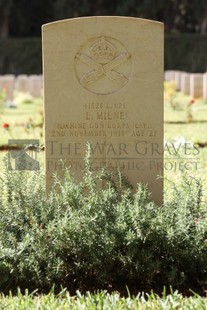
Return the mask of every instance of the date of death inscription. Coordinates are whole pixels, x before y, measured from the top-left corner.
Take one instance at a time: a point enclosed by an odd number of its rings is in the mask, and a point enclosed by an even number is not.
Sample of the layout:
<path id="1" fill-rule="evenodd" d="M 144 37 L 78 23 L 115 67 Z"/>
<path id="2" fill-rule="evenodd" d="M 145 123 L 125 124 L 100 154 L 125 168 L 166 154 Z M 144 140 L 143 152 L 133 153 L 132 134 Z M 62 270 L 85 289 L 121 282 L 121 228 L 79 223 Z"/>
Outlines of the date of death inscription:
<path id="1" fill-rule="evenodd" d="M 153 137 L 157 136 L 157 132 L 154 127 L 143 120 L 133 121 L 129 115 L 133 115 L 133 111 L 128 111 L 126 104 L 121 102 L 107 103 L 91 102 L 83 106 L 84 110 L 81 118 L 83 121 L 68 120 L 56 122 L 51 132 L 51 137 L 76 137 L 74 138 L 83 137 L 98 137 L 102 138 L 119 137 Z"/>

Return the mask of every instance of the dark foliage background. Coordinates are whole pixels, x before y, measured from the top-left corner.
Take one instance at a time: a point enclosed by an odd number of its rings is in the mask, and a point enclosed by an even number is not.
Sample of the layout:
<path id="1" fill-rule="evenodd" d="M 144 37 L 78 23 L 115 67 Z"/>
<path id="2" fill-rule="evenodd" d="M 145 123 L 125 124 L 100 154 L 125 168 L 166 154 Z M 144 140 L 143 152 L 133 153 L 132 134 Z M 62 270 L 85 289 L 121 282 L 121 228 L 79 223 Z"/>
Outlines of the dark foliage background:
<path id="1" fill-rule="evenodd" d="M 178 34 L 180 35 L 165 34 L 165 70 L 171 69 L 174 70 L 180 70 L 190 72 L 203 72 L 207 71 L 207 35 L 195 34 Z M 22 73 L 27 74 L 42 74 L 42 55 L 41 38 L 11 38 L 6 40 L 0 41 L 0 74 L 12 73 L 17 75 Z"/>
<path id="2" fill-rule="evenodd" d="M 207 58 L 206 54 L 207 38 L 207 0 L 201 0 L 114 0 L 42 0 L 0 0 L 0 74 L 12 73 L 17 74 L 22 73 L 33 74 L 42 72 L 41 63 L 41 44 L 40 39 L 33 39 L 41 36 L 41 25 L 47 23 L 57 20 L 82 16 L 112 15 L 123 16 L 131 16 L 156 20 L 164 22 L 166 35 L 165 42 L 165 70 L 172 69 L 176 69 L 191 72 L 205 72 L 207 69 Z"/>
<path id="3" fill-rule="evenodd" d="M 207 33 L 207 1 L 205 0 L 145 0 L 93 0 L 29 0 L 0 0 L 0 38 L 6 38 L 9 36 L 17 37 L 40 36 L 42 24 L 56 20 L 81 16 L 107 15 L 132 16 L 151 19 L 161 21 L 165 23 L 165 28 L 166 32 L 171 33 L 192 32 L 191 33 Z"/>

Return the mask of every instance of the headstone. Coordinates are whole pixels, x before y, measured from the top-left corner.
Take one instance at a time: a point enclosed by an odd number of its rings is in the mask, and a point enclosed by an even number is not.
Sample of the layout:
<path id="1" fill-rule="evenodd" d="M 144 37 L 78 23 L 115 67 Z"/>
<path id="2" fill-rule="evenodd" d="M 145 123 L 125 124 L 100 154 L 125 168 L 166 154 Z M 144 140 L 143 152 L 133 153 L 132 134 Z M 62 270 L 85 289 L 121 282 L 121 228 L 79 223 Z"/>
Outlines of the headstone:
<path id="1" fill-rule="evenodd" d="M 13 100 L 14 85 L 15 81 L 15 76 L 13 75 L 7 74 L 9 75 L 3 75 L 1 79 L 1 89 L 3 89 L 6 93 L 6 100 Z"/>
<path id="2" fill-rule="evenodd" d="M 171 81 L 171 71 L 168 70 L 164 72 L 164 80 L 168 82 L 169 81 Z"/>
<path id="3" fill-rule="evenodd" d="M 169 74 L 170 76 L 170 81 L 175 81 L 175 71 L 171 70 Z"/>
<path id="4" fill-rule="evenodd" d="M 0 75 L 0 91 L 2 91 L 3 87 L 3 76 Z"/>
<path id="5" fill-rule="evenodd" d="M 80 181 L 83 170 L 86 143 L 90 141 L 92 148 L 92 168 L 95 172 L 103 167 L 109 170 L 120 169 L 128 178 L 131 184 L 135 187 L 138 182 L 147 183 L 154 199 L 158 204 L 162 203 L 163 182 L 161 178 L 157 179 L 158 174 L 162 176 L 163 160 L 163 37 L 163 24 L 156 22 L 137 18 L 119 17 L 91 17 L 66 20 L 43 25 L 43 57 L 45 120 L 46 170 L 46 185 L 48 191 L 52 183 L 52 176 L 55 171 L 61 175 L 62 171 L 58 160 L 63 159 L 73 172 L 75 177 Z"/>
<path id="6" fill-rule="evenodd" d="M 181 92 L 182 92 L 187 95 L 191 94 L 190 93 L 190 74 L 188 73 L 183 73 L 181 76 Z"/>
<path id="7" fill-rule="evenodd" d="M 20 91 L 18 92 L 22 92 L 24 93 L 29 91 L 29 87 L 28 76 L 26 75 L 19 75 L 16 77 L 15 86 L 15 90 Z"/>
<path id="8" fill-rule="evenodd" d="M 175 71 L 174 74 L 174 79 L 176 86 L 176 90 L 178 90 L 178 92 L 181 88 L 181 74 L 184 72 L 179 71 Z"/>
<path id="9" fill-rule="evenodd" d="M 42 80 L 42 76 L 38 75 L 33 75 L 29 76 L 28 82 L 29 92 L 33 97 L 41 97 L 42 93 L 42 87 L 43 89 Z"/>
<path id="10" fill-rule="evenodd" d="M 190 77 L 190 93 L 191 97 L 195 98 L 202 97 L 203 95 L 203 74 L 191 74 Z"/>
<path id="11" fill-rule="evenodd" d="M 207 102 L 207 72 L 203 74 L 203 97 L 206 102 Z"/>

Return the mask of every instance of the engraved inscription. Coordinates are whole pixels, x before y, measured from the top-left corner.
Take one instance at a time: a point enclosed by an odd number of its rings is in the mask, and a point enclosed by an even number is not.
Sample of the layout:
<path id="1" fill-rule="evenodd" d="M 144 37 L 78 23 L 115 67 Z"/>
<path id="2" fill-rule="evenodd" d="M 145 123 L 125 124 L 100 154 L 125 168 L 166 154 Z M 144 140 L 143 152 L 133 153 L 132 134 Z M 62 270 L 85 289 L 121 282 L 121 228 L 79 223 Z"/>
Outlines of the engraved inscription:
<path id="1" fill-rule="evenodd" d="M 117 91 L 126 85 L 129 80 L 131 73 L 131 56 L 122 43 L 115 39 L 110 37 L 103 36 L 101 37 L 93 38 L 81 47 L 80 51 L 76 54 L 75 59 L 75 69 L 77 78 L 80 84 L 87 90 L 96 94 L 109 94 L 113 93 Z"/>
<path id="2" fill-rule="evenodd" d="M 111 102 L 100 102 L 96 101 L 94 102 L 87 102 L 83 105 L 85 113 L 85 120 L 82 122 L 72 122 L 68 121 L 62 122 L 57 122 L 51 132 L 51 137 L 78 137 L 88 137 L 89 139 L 92 137 L 108 138 L 115 137 L 123 137 L 127 138 L 145 137 L 149 139 L 152 139 L 157 136 L 157 130 L 151 125 L 145 122 L 140 121 L 134 122 L 129 122 L 128 119 L 127 103 L 119 101 Z"/>

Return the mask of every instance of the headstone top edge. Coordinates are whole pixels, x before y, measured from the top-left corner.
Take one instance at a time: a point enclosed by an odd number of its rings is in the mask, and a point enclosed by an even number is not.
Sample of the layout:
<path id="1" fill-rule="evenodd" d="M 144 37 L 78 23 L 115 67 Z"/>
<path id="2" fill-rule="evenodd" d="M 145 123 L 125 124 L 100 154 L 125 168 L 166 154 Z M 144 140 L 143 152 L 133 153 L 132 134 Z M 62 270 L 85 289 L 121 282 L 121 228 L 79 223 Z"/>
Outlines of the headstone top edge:
<path id="1" fill-rule="evenodd" d="M 101 20 L 117 20 L 136 21 L 134 20 L 141 22 L 139 23 L 154 25 L 162 27 L 164 27 L 164 23 L 156 21 L 156 20 L 145 19 L 136 17 L 124 16 L 85 16 L 81 17 L 78 17 L 74 18 L 64 19 L 48 23 L 42 25 L 42 31 L 47 30 L 48 28 L 56 26 L 62 23 L 78 22 L 83 21 L 90 21 L 98 19 Z"/>

